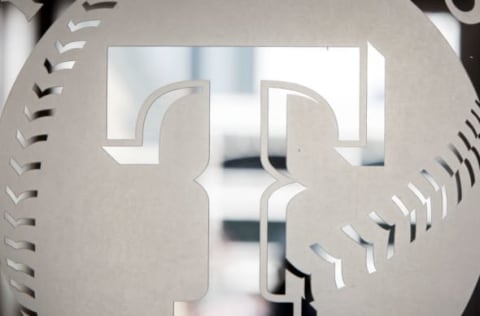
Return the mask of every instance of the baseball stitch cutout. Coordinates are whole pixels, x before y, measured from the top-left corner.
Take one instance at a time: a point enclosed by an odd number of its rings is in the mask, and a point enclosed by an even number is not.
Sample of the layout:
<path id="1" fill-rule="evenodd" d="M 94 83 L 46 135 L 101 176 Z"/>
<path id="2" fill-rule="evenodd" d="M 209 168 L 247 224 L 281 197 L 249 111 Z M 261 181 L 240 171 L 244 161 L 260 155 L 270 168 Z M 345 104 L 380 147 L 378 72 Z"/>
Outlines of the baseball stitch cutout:
<path id="1" fill-rule="evenodd" d="M 432 229 L 432 212 L 439 211 L 442 215 L 442 219 L 446 219 L 448 215 L 448 197 L 455 197 L 457 206 L 461 203 L 464 197 L 465 191 L 464 186 L 473 189 L 477 181 L 475 169 L 480 173 L 480 154 L 475 145 L 478 141 L 480 136 L 470 120 L 475 118 L 477 127 L 480 128 L 480 118 L 476 111 L 480 109 L 480 102 L 475 99 L 475 105 L 470 112 L 471 116 L 465 120 L 465 127 L 469 132 L 462 130 L 458 132 L 458 140 L 463 145 L 460 150 L 452 143 L 448 145 L 447 155 L 453 155 L 457 160 L 454 168 L 440 156 L 435 157 L 435 162 L 439 164 L 454 184 L 456 192 L 452 195 L 444 183 L 437 181 L 438 176 L 430 173 L 426 168 L 418 172 L 430 185 L 435 194 L 441 194 L 441 209 L 432 209 L 432 195 L 425 196 L 413 182 L 408 183 L 408 194 L 413 194 L 425 208 L 427 220 L 425 231 Z M 342 229 L 347 236 L 364 248 L 366 252 L 365 263 L 367 270 L 370 274 L 376 272 L 375 265 L 375 243 L 371 243 L 363 239 L 359 233 L 355 231 L 352 225 L 346 225 Z M 387 250 L 387 259 L 391 259 L 395 253 L 396 233 L 400 233 L 396 229 L 396 223 L 388 223 L 375 211 L 369 214 L 369 220 L 373 221 L 378 227 L 388 232 L 384 246 Z M 342 277 L 342 258 L 336 258 L 323 249 L 319 243 L 311 244 L 311 249 L 327 262 L 335 265 L 335 282 L 339 289 L 346 286 Z M 398 210 L 406 217 L 410 218 L 410 242 L 414 242 L 417 237 L 417 210 L 409 208 L 398 195 L 393 195 L 392 201 Z M 462 175 L 463 171 L 467 174 L 469 180 L 467 185 Z M 476 161 L 476 167 L 473 166 L 471 160 Z M 466 134 L 473 136 L 473 142 Z"/>
<path id="2" fill-rule="evenodd" d="M 24 191 L 14 189 L 7 185 L 4 192 L 12 204 L 11 210 L 4 210 L 4 220 L 11 226 L 14 231 L 23 227 L 34 229 L 37 223 L 35 217 L 34 212 L 30 212 L 29 217 L 17 217 L 15 208 L 20 207 L 23 202 L 29 199 L 35 199 L 39 197 L 40 192 L 34 188 Z M 25 105 L 23 113 L 27 124 L 34 126 L 37 120 L 55 117 L 55 108 L 47 108 L 39 110 L 33 110 L 51 96 L 61 97 L 64 90 L 64 85 L 54 85 L 41 88 L 38 82 L 34 82 L 32 90 L 37 98 L 37 104 Z M 54 45 L 59 55 L 45 58 L 43 66 L 48 75 L 53 77 L 59 72 L 73 70 L 77 60 L 68 60 L 55 63 L 51 60 L 61 60 L 71 51 L 84 49 L 89 41 L 78 40 L 61 43 L 58 39 Z M 28 278 L 35 278 L 35 268 L 25 261 L 29 259 L 17 260 L 10 255 L 5 262 L 8 268 L 27 277 L 27 282 L 20 281 L 13 277 L 9 278 L 9 284 L 18 294 L 27 296 L 30 302 L 36 298 L 36 290 L 28 285 Z M 88 15 L 98 10 L 107 9 L 114 9 L 117 4 L 117 1 L 101 1 L 92 4 L 88 1 L 83 1 L 82 6 L 87 14 L 87 18 L 75 22 L 71 19 L 67 25 L 68 30 L 67 34 L 72 34 L 82 30 L 94 29 L 100 27 L 101 19 L 89 19 Z M 17 174 L 19 179 L 33 172 L 42 172 L 42 161 L 24 162 L 23 158 L 11 156 L 9 167 Z M 25 151 L 33 150 L 35 146 L 48 141 L 48 133 L 35 133 L 30 136 L 25 136 L 21 127 L 17 129 L 16 139 L 19 146 Z M 34 254 L 36 250 L 35 241 L 13 239 L 6 235 L 4 241 L 7 246 L 18 252 L 26 251 Z M 27 304 L 18 304 L 23 315 L 36 316 L 39 314 Z"/>

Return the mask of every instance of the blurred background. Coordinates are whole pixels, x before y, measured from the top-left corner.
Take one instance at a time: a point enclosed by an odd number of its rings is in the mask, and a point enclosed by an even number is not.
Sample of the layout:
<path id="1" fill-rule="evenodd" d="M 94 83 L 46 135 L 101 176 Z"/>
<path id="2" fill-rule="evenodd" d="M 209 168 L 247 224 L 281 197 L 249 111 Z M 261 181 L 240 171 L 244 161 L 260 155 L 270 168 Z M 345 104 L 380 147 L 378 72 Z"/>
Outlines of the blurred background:
<path id="1" fill-rule="evenodd" d="M 276 52 L 251 48 L 212 49 L 156 52 L 124 50 L 110 50 L 109 112 L 124 108 L 122 100 L 142 100 L 146 97 L 135 88 L 126 96 L 120 87 L 136 85 L 125 81 L 150 82 L 158 88 L 159 84 L 173 77 L 161 78 L 150 74 L 159 72 L 148 70 L 161 54 L 165 63 L 153 66 L 163 69 L 172 65 L 185 65 L 184 74 L 178 74 L 178 80 L 215 78 L 215 98 L 212 102 L 211 162 L 206 174 L 199 180 L 210 195 L 211 268 L 216 273 L 210 275 L 210 290 L 207 297 L 196 303 L 178 303 L 175 316 L 215 316 L 219 315 L 246 316 L 274 316 L 291 315 L 291 305 L 270 305 L 259 296 L 259 200 L 266 187 L 274 181 L 262 169 L 259 156 L 259 140 L 260 120 L 258 105 L 258 77 L 265 78 L 266 73 L 276 80 L 280 77 L 291 78 L 292 73 L 275 73 L 276 65 L 284 59 Z M 21 12 L 8 2 L 0 2 L 0 107 L 2 108 L 18 73 L 37 42 L 55 20 L 73 1 L 69 0 L 48 0 L 36 16 L 29 23 Z M 422 9 L 443 34 L 462 61 L 476 88 L 480 93 L 480 25 L 464 25 L 451 15 L 443 1 L 435 0 L 418 0 L 413 2 Z M 285 222 L 281 216 L 271 218 L 269 225 L 269 288 L 274 292 L 282 292 L 284 272 Z M 349 52 L 324 52 L 332 65 L 339 65 L 345 62 L 345 53 L 352 64 L 353 73 L 344 84 L 350 84 L 357 107 L 347 108 L 341 104 L 350 104 L 352 100 L 341 100 L 341 94 L 332 87 L 324 93 L 330 93 L 333 103 L 339 103 L 337 116 L 342 117 L 342 111 L 352 113 L 358 106 L 358 77 L 359 68 L 354 66 L 361 57 L 359 51 L 354 49 Z M 377 120 L 372 149 L 353 159 L 363 165 L 382 165 L 383 153 L 382 138 L 383 122 Z M 132 122 L 130 118 L 137 116 L 124 111 L 122 115 L 114 115 L 108 125 L 108 136 L 112 139 L 128 138 Z M 15 306 L 12 294 L 2 272 L 0 286 L 0 316 L 21 315 Z M 273 163 L 277 168 L 285 168 L 283 125 L 272 132 L 272 145 L 270 149 Z M 345 116 L 340 133 L 344 140 L 357 141 L 358 119 Z M 480 290 L 478 286 L 463 316 L 480 315 Z M 377 73 L 378 85 L 372 105 L 377 113 L 382 113 L 382 75 L 381 71 Z M 459 8 L 467 10 L 473 6 L 474 0 L 458 1 Z M 309 51 L 298 51 L 294 54 L 303 56 L 305 64 L 312 64 L 308 59 Z M 335 74 L 334 70 L 324 75 L 331 79 Z M 222 78 L 225 73 L 237 75 Z M 240 68 L 234 61 L 242 60 Z M 287 49 L 280 53 L 292 54 Z M 131 77 L 133 73 L 138 74 L 138 78 Z M 131 108 L 132 113 L 136 113 L 137 108 Z M 309 312 L 305 310 L 303 315 L 308 316 Z"/>

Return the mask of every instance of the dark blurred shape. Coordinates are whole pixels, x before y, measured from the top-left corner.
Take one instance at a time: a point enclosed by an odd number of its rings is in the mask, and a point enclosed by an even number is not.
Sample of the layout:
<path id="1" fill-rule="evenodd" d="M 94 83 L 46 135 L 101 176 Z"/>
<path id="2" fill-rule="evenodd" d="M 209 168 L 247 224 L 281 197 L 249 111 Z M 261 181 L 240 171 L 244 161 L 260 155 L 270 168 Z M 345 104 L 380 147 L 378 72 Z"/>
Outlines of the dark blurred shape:
<path id="1" fill-rule="evenodd" d="M 260 157 L 248 157 L 226 160 L 222 163 L 224 168 L 240 169 L 263 169 L 261 162 Z M 270 161 L 275 168 L 276 169 L 286 169 L 286 158 L 281 156 L 271 156 Z"/>
<path id="2" fill-rule="evenodd" d="M 46 0 L 41 2 L 43 3 L 43 6 L 35 18 L 35 22 L 37 26 L 37 38 L 40 39 L 46 32 L 55 21 L 61 13 L 71 5 L 75 0 Z"/>
<path id="3" fill-rule="evenodd" d="M 239 242 L 258 242 L 260 238 L 260 234 L 259 230 L 260 224 L 258 221 L 248 220 L 240 221 L 242 220 L 224 220 L 222 224 L 224 233 L 228 240 Z M 281 243 L 285 243 L 285 222 L 269 222 L 268 232 L 269 236 L 269 241 Z"/>
<path id="4" fill-rule="evenodd" d="M 48 29 L 54 21 L 54 13 L 59 2 L 63 2 L 61 1 L 46 1 L 45 0 L 44 5 L 40 11 L 36 20 L 38 26 L 37 31 L 37 37 L 39 40 Z"/>
<path id="5" fill-rule="evenodd" d="M 459 9 L 464 11 L 468 11 L 472 10 L 475 4 L 475 0 L 453 0 L 453 2 Z"/>
<path id="6" fill-rule="evenodd" d="M 271 303 L 270 312 L 269 316 L 289 316 L 293 315 L 293 304 L 289 303 Z"/>
<path id="7" fill-rule="evenodd" d="M 467 306 L 463 314 L 461 315 L 466 316 L 476 316 L 480 315 L 480 277 L 477 283 L 476 287 L 468 305 Z"/>
<path id="8" fill-rule="evenodd" d="M 310 275 L 305 274 L 299 270 L 287 260 L 282 268 L 281 267 L 282 271 L 286 269 L 291 273 L 299 278 L 304 279 L 305 288 L 304 289 L 304 293 L 302 299 L 302 316 L 317 316 L 317 311 L 312 307 L 313 297 L 311 290 L 311 280 Z M 270 303 L 270 312 L 268 316 L 289 316 L 293 315 L 293 303 Z M 278 286 L 274 289 L 273 294 L 285 294 L 285 280 L 283 279 Z M 284 277 L 285 273 L 280 273 L 280 275 Z"/>
<path id="9" fill-rule="evenodd" d="M 372 167 L 384 167 L 384 162 L 380 161 L 376 161 L 372 162 L 367 162 L 369 163 L 364 162 L 363 165 L 363 166 Z"/>

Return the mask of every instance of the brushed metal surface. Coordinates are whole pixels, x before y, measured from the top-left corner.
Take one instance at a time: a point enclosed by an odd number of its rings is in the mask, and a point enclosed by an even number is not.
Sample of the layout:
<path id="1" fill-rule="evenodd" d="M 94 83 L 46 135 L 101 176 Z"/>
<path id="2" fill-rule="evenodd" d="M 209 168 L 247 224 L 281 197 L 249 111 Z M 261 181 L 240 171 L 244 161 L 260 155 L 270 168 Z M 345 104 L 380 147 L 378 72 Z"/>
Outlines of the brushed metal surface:
<path id="1" fill-rule="evenodd" d="M 262 78 L 258 108 L 262 130 L 258 130 L 263 168 L 272 180 L 257 204 L 260 234 L 259 289 L 264 301 L 294 304 L 292 315 L 302 315 L 302 304 L 310 305 L 318 315 L 461 315 L 479 276 L 478 186 L 478 134 L 480 123 L 475 114 L 480 112 L 477 96 L 458 58 L 430 21 L 409 1 L 350 0 L 254 1 L 121 0 L 115 1 L 77 1 L 64 13 L 40 41 L 19 76 L 0 119 L 0 170 L 1 240 L 0 257 L 6 277 L 26 315 L 174 315 L 174 302 L 201 300 L 209 297 L 208 279 L 218 271 L 209 267 L 209 229 L 209 190 L 199 179 L 211 166 L 209 94 L 191 94 L 176 100 L 165 116 L 159 142 L 159 160 L 157 165 L 120 165 L 102 148 L 107 145 L 107 68 L 109 47 L 127 46 L 239 46 L 300 47 L 333 46 L 366 47 L 370 42 L 385 58 L 385 164 L 381 167 L 353 166 L 337 153 L 338 124 L 327 102 L 311 95 L 309 87 L 299 87 L 295 82 L 279 83 L 273 78 Z M 285 277 L 285 293 L 273 293 L 268 287 L 268 242 L 269 204 L 276 191 L 291 184 L 300 188 L 286 206 L 286 258 L 291 268 L 281 270 Z M 272 165 L 268 150 L 269 89 L 280 87 L 289 91 L 304 91 L 303 95 L 288 96 L 286 170 Z M 390 238 L 391 226 L 395 226 L 394 255 Z"/>

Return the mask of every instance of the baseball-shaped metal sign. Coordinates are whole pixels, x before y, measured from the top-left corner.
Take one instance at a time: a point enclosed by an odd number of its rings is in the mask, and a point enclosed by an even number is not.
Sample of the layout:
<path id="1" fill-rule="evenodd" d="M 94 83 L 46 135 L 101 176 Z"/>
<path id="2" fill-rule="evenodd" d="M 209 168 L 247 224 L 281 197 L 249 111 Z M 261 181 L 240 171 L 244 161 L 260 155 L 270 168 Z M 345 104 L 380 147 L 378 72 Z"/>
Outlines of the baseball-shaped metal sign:
<path id="1" fill-rule="evenodd" d="M 177 0 L 105 1 L 81 1 L 72 4 L 40 41 L 19 76 L 8 99 L 0 122 L 0 199 L 1 265 L 24 315 L 55 316 L 118 315 L 185 315 L 174 303 L 200 301 L 214 290 L 208 280 L 218 271 L 209 262 L 213 247 L 209 247 L 209 236 L 214 233 L 209 206 L 214 202 L 202 179 L 218 161 L 209 156 L 216 144 L 211 140 L 217 101 L 242 104 L 248 99 L 259 118 L 259 129 L 248 130 L 258 140 L 263 173 L 270 177 L 256 209 L 259 235 L 258 297 L 272 306 L 284 304 L 291 315 L 461 315 L 479 277 L 480 256 L 479 239 L 480 104 L 462 65 L 440 33 L 418 8 L 406 0 L 306 0 L 286 1 Z M 282 276 L 283 289 L 275 292 L 271 286 L 271 220 L 285 221 Z M 236 98 L 227 97 L 235 89 Z"/>

